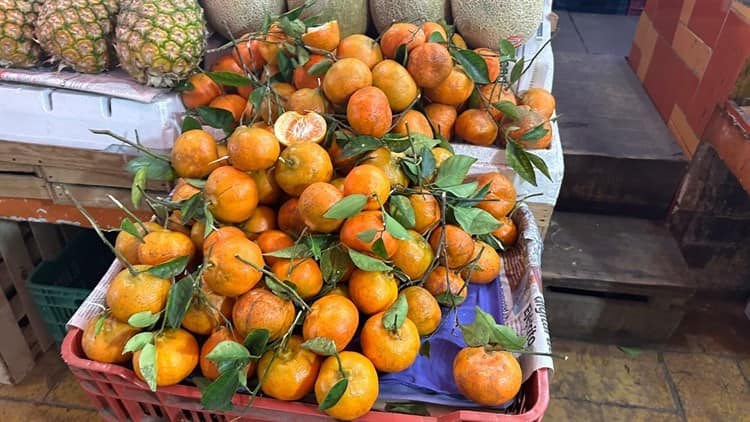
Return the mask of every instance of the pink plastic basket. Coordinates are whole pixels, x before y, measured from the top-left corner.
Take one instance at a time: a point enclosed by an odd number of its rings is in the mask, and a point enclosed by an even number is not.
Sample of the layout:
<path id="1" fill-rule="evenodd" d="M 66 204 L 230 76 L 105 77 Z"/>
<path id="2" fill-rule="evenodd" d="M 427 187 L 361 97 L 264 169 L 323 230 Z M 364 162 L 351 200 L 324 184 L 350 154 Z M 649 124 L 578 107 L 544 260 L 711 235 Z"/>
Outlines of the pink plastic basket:
<path id="1" fill-rule="evenodd" d="M 235 408 L 227 412 L 219 413 L 203 410 L 200 403 L 200 394 L 196 386 L 180 385 L 159 388 L 157 392 L 151 392 L 145 383 L 136 378 L 131 370 L 122 366 L 91 361 L 86 358 L 81 347 L 82 330 L 73 327 L 67 334 L 61 346 L 62 357 L 103 418 L 109 421 L 140 421 L 155 418 L 171 421 L 244 421 L 301 421 L 330 420 L 329 416 L 317 410 L 316 405 L 298 402 L 286 402 L 259 396 L 250 407 L 246 407 L 250 396 L 237 393 L 233 400 Z M 549 399 L 549 381 L 547 368 L 535 372 L 521 388 L 519 414 L 502 414 L 471 410 L 457 410 L 434 416 L 419 416 L 377 411 L 372 411 L 359 420 L 365 421 L 394 422 L 433 421 L 438 422 L 471 421 L 481 422 L 490 421 L 504 422 L 515 421 L 540 421 L 548 405 Z"/>

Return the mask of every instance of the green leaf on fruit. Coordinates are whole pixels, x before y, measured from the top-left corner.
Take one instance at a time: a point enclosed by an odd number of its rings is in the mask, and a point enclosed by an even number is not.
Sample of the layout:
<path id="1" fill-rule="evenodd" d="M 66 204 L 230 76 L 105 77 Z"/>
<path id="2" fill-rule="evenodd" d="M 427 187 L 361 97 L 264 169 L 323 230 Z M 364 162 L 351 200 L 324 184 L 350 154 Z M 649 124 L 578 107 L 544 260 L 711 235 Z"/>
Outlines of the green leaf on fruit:
<path id="1" fill-rule="evenodd" d="M 324 76 L 333 64 L 332 60 L 326 59 L 318 62 L 311 66 L 307 71 L 308 74 L 315 77 L 319 77 Z"/>
<path id="2" fill-rule="evenodd" d="M 210 210 L 208 202 L 206 202 L 204 206 L 205 224 L 203 236 L 205 238 L 213 231 L 214 227 L 214 218 L 213 214 Z"/>
<path id="3" fill-rule="evenodd" d="M 342 219 L 350 217 L 359 213 L 365 206 L 368 199 L 366 195 L 362 194 L 353 194 L 351 195 L 347 195 L 329 208 L 324 215 L 325 218 L 334 219 Z"/>
<path id="4" fill-rule="evenodd" d="M 336 405 L 342 397 L 348 386 L 348 378 L 343 378 L 336 382 L 331 388 L 326 395 L 323 400 L 319 405 L 319 410 L 325 410 L 330 408 Z"/>
<path id="5" fill-rule="evenodd" d="M 456 294 L 451 293 L 446 291 L 436 296 L 436 300 L 440 305 L 452 308 L 457 306 L 461 304 L 466 299 L 463 296 Z"/>
<path id="6" fill-rule="evenodd" d="M 197 112 L 205 124 L 214 128 L 223 129 L 227 129 L 231 127 L 234 122 L 234 118 L 232 113 L 223 109 L 206 106 L 202 106 L 197 109 Z"/>
<path id="7" fill-rule="evenodd" d="M 217 344 L 205 357 L 218 365 L 228 362 L 234 362 L 249 361 L 251 358 L 250 352 L 243 345 L 231 340 L 224 340 Z"/>
<path id="8" fill-rule="evenodd" d="M 365 271 L 389 271 L 393 269 L 387 264 L 383 261 L 369 256 L 361 253 L 352 249 L 349 249 L 349 255 L 352 261 L 356 267 Z"/>
<path id="9" fill-rule="evenodd" d="M 202 129 L 200 122 L 194 118 L 190 116 L 186 116 L 184 117 L 182 126 L 181 133 L 184 133 L 191 130 Z"/>
<path id="10" fill-rule="evenodd" d="M 337 354 L 337 348 L 334 342 L 330 339 L 326 337 L 316 337 L 308 340 L 301 344 L 301 348 L 311 351 L 319 355 L 324 356 L 333 356 Z"/>
<path id="11" fill-rule="evenodd" d="M 490 344 L 498 345 L 508 350 L 516 351 L 520 351 L 524 348 L 526 341 L 526 337 L 518 336 L 512 328 L 497 323 L 492 315 L 488 313 L 476 306 L 474 323 L 460 325 L 466 345 L 470 347 L 484 346 Z"/>
<path id="12" fill-rule="evenodd" d="M 518 120 L 520 118 L 520 114 L 516 105 L 512 102 L 505 100 L 497 102 L 491 104 L 493 107 L 503 113 L 504 116 L 514 121 Z"/>
<path id="13" fill-rule="evenodd" d="M 94 337 L 98 336 L 101 331 L 103 328 L 104 323 L 106 319 L 106 313 L 101 313 L 97 318 L 96 322 L 95 323 L 94 333 Z"/>
<path id="14" fill-rule="evenodd" d="M 181 219 L 181 223 L 184 225 L 190 222 L 194 218 L 198 215 L 199 211 L 203 210 L 203 205 L 202 196 L 197 192 L 186 200 L 182 201 L 180 209 Z"/>
<path id="15" fill-rule="evenodd" d="M 499 45 L 500 51 L 502 55 L 507 56 L 511 58 L 514 58 L 516 54 L 516 50 L 514 45 L 509 41 L 505 39 L 502 39 Z"/>
<path id="16" fill-rule="evenodd" d="M 385 312 L 382 319 L 383 326 L 388 330 L 394 332 L 401 328 L 407 316 L 408 310 L 408 303 L 404 294 L 399 294 L 397 300 Z"/>
<path id="17" fill-rule="evenodd" d="M 239 368 L 233 370 L 227 370 L 221 374 L 218 378 L 206 387 L 203 391 L 201 397 L 201 404 L 203 408 L 207 410 L 226 411 L 232 409 L 232 405 L 231 400 L 240 385 L 240 381 L 238 376 Z"/>
<path id="18" fill-rule="evenodd" d="M 141 168 L 146 168 L 146 177 L 150 180 L 163 180 L 167 181 L 172 180 L 176 177 L 176 174 L 168 161 L 166 161 L 147 155 L 134 158 L 126 164 L 126 170 L 132 174 L 136 174 Z"/>
<path id="19" fill-rule="evenodd" d="M 138 207 L 143 196 L 143 192 L 145 191 L 148 171 L 148 166 L 146 166 L 138 169 L 134 176 L 132 183 L 131 190 L 131 201 L 134 206 Z"/>
<path id="20" fill-rule="evenodd" d="M 544 127 L 546 123 L 543 123 L 538 125 L 531 130 L 523 134 L 520 139 L 526 141 L 535 141 L 540 139 L 548 134 L 549 130 Z"/>
<path id="21" fill-rule="evenodd" d="M 221 85 L 229 86 L 234 87 L 242 87 L 249 86 L 253 83 L 250 79 L 242 75 L 231 72 L 220 71 L 216 72 L 210 72 L 206 74 L 215 82 Z"/>
<path id="22" fill-rule="evenodd" d="M 441 188 L 439 190 L 447 192 L 458 198 L 466 199 L 471 197 L 476 191 L 478 186 L 477 181 L 468 183 L 452 186 Z"/>
<path id="23" fill-rule="evenodd" d="M 422 149 L 420 156 L 421 156 L 420 169 L 420 179 L 427 180 L 432 177 L 436 170 L 436 161 L 433 153 L 431 147 L 424 146 Z"/>
<path id="24" fill-rule="evenodd" d="M 476 53 L 475 51 L 463 49 L 456 49 L 451 51 L 452 56 L 462 67 L 466 73 L 475 83 L 482 84 L 486 84 L 490 82 L 487 64 L 480 54 Z"/>
<path id="25" fill-rule="evenodd" d="M 133 327 L 138 328 L 144 328 L 149 327 L 156 323 L 159 320 L 161 313 L 153 314 L 149 311 L 142 311 L 131 315 L 128 319 L 128 324 Z"/>
<path id="26" fill-rule="evenodd" d="M 355 157 L 367 152 L 372 151 L 385 145 L 380 139 L 370 136 L 361 135 L 353 138 L 344 144 L 341 149 L 341 158 L 344 159 Z"/>
<path id="27" fill-rule="evenodd" d="M 166 279 L 170 279 L 182 273 L 185 269 L 190 259 L 190 256 L 181 256 L 183 257 L 178 257 L 164 263 L 150 267 L 147 271 L 155 277 Z"/>
<path id="28" fill-rule="evenodd" d="M 267 86 L 259 86 L 252 91 L 250 95 L 248 100 L 256 111 L 260 109 L 262 102 L 265 97 L 267 90 Z"/>
<path id="29" fill-rule="evenodd" d="M 374 254 L 383 259 L 387 259 L 388 257 L 388 253 L 386 248 L 385 243 L 381 236 L 373 242 L 372 246 L 372 250 Z"/>
<path id="30" fill-rule="evenodd" d="M 299 243 L 294 245 L 275 251 L 262 254 L 265 256 L 288 259 L 308 258 L 312 256 L 312 250 L 305 243 Z"/>
<path id="31" fill-rule="evenodd" d="M 525 62 L 524 58 L 522 58 L 516 62 L 513 67 L 511 71 L 511 75 L 510 84 L 511 85 L 518 81 L 521 77 L 524 71 Z"/>
<path id="32" fill-rule="evenodd" d="M 501 227 L 502 223 L 489 213 L 483 209 L 475 208 L 453 207 L 453 214 L 456 221 L 464 231 L 472 235 L 486 234 L 494 231 Z"/>
<path id="33" fill-rule="evenodd" d="M 176 92 L 183 92 L 195 89 L 195 86 L 187 79 L 183 79 L 185 80 L 178 81 L 178 82 L 173 89 Z"/>
<path id="34" fill-rule="evenodd" d="M 165 313 L 167 326 L 174 328 L 179 328 L 182 324 L 184 317 L 191 305 L 193 298 L 194 282 L 192 277 L 188 276 L 173 284 L 170 290 Z"/>
<path id="35" fill-rule="evenodd" d="M 356 234 L 356 237 L 362 241 L 366 243 L 368 243 L 372 242 L 375 238 L 379 231 L 376 229 L 369 229 L 364 231 L 363 231 Z"/>
<path id="36" fill-rule="evenodd" d="M 246 347 L 250 354 L 252 358 L 260 358 L 265 351 L 270 335 L 269 331 L 266 329 L 260 328 L 258 329 L 253 329 L 246 337 L 243 342 L 244 346 Z"/>
<path id="37" fill-rule="evenodd" d="M 526 344 L 526 338 L 522 336 L 518 336 L 514 330 L 506 325 L 494 324 L 490 333 L 490 342 L 499 345 L 508 350 L 517 351 L 523 350 Z"/>
<path id="38" fill-rule="evenodd" d="M 430 34 L 430 35 L 428 39 L 428 42 L 437 43 L 442 43 L 446 42 L 446 40 L 444 36 L 439 31 L 435 31 Z"/>
<path id="39" fill-rule="evenodd" d="M 157 387 L 157 369 L 156 362 L 157 356 L 156 347 L 151 343 L 147 343 L 141 350 L 138 363 L 141 374 L 148 385 L 151 391 L 156 391 Z"/>
<path id="40" fill-rule="evenodd" d="M 542 158 L 535 154 L 525 151 L 528 158 L 533 165 L 535 167 L 546 177 L 551 181 L 552 180 L 550 175 L 549 170 L 545 162 Z"/>
<path id="41" fill-rule="evenodd" d="M 383 214 L 385 222 L 385 227 L 387 232 L 397 239 L 402 240 L 407 240 L 411 238 L 409 233 L 396 219 L 386 212 Z"/>
<path id="42" fill-rule="evenodd" d="M 470 168 L 478 160 L 475 158 L 463 155 L 452 155 L 442 163 L 438 171 L 435 181 L 435 185 L 442 188 L 453 186 L 463 183 L 464 180 Z"/>
<path id="43" fill-rule="evenodd" d="M 410 141 L 413 146 L 413 151 L 416 155 L 426 147 L 431 149 L 440 144 L 439 140 L 432 138 L 420 133 L 415 133 L 410 135 Z"/>
<path id="44" fill-rule="evenodd" d="M 394 60 L 401 65 L 405 67 L 406 67 L 408 59 L 408 48 L 406 43 L 405 43 L 398 46 L 395 52 L 395 55 Z"/>
<path id="45" fill-rule="evenodd" d="M 403 226 L 410 229 L 414 227 L 416 223 L 416 218 L 414 209 L 408 197 L 403 195 L 392 195 L 389 200 L 389 210 L 391 215 Z"/>
<path id="46" fill-rule="evenodd" d="M 334 248 L 325 250 L 321 254 L 321 258 L 320 265 L 324 280 L 330 285 L 334 285 L 343 278 L 344 275 L 351 266 L 352 262 L 349 256 L 340 245 Z"/>
<path id="47" fill-rule="evenodd" d="M 126 217 L 121 222 L 120 229 L 125 232 L 137 238 L 141 242 L 143 242 L 143 236 L 134 223 L 130 219 Z"/>
<path id="48" fill-rule="evenodd" d="M 280 49 L 277 53 L 277 64 L 279 71 L 282 76 L 284 80 L 291 80 L 293 69 L 291 61 L 289 57 L 284 51 Z"/>
<path id="49" fill-rule="evenodd" d="M 519 144 L 511 139 L 507 139 L 506 152 L 506 160 L 508 164 L 521 178 L 536 187 L 537 183 L 533 165 L 526 152 Z"/>
<path id="50" fill-rule="evenodd" d="M 142 349 L 145 345 L 151 342 L 154 336 L 154 332 L 143 332 L 135 335 L 128 340 L 123 349 L 122 355 L 129 353 L 134 352 Z"/>

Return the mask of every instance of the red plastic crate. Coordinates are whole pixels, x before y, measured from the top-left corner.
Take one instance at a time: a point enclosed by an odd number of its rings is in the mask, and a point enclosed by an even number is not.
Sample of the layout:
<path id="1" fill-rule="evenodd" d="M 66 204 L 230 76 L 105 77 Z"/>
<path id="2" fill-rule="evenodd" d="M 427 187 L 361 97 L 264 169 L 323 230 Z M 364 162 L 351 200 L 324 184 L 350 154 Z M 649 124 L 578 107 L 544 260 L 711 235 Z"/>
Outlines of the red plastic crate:
<path id="1" fill-rule="evenodd" d="M 195 386 L 180 385 L 159 388 L 157 392 L 151 392 L 145 383 L 137 379 L 131 370 L 122 366 L 91 361 L 86 358 L 81 347 L 82 330 L 73 327 L 64 338 L 61 348 L 62 357 L 103 418 L 110 421 L 139 421 L 149 418 L 160 418 L 170 421 L 290 421 L 331 420 L 327 415 L 317 410 L 316 405 L 298 402 L 286 402 L 258 396 L 251 407 L 246 407 L 250 396 L 237 393 L 233 400 L 236 409 L 219 414 L 203 410 L 200 403 L 200 393 Z M 521 414 L 502 414 L 470 410 L 457 410 L 437 416 L 426 417 L 377 411 L 372 411 L 359 420 L 376 422 L 390 421 L 400 422 L 431 421 L 438 422 L 471 421 L 481 422 L 490 421 L 504 422 L 515 421 L 540 421 L 548 405 L 549 399 L 549 381 L 547 368 L 535 372 L 523 386 L 521 392 Z"/>

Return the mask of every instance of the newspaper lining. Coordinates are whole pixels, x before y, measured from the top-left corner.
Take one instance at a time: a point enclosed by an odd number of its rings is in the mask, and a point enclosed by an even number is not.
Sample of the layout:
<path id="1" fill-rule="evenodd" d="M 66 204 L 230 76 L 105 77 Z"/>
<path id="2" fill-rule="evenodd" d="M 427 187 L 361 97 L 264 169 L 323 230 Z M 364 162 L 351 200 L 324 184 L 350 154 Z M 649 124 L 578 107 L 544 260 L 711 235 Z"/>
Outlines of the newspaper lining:
<path id="1" fill-rule="evenodd" d="M 48 68 L 28 69 L 0 69 L 0 81 L 73 90 L 127 99 L 143 103 L 151 103 L 161 95 L 169 93 L 170 89 L 164 89 L 149 87 L 136 82 L 125 71 L 117 70 L 99 74 L 88 74 L 66 71 L 54 71 Z"/>

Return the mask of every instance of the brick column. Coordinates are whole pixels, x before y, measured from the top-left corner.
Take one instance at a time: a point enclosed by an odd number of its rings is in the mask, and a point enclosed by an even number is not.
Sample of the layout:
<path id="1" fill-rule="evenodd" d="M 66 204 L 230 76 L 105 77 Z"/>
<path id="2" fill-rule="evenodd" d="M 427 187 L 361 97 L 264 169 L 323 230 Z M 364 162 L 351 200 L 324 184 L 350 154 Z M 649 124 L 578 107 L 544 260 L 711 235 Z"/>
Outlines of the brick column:
<path id="1" fill-rule="evenodd" d="M 644 85 L 662 118 L 666 122 L 675 139 L 689 157 L 693 155 L 716 108 L 722 108 L 732 92 L 745 63 L 750 56 L 750 7 L 738 0 L 649 0 L 639 22 L 632 48 L 628 61 Z"/>

